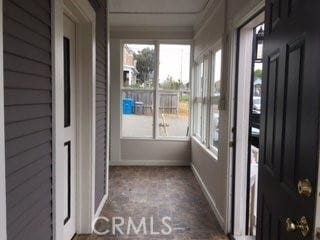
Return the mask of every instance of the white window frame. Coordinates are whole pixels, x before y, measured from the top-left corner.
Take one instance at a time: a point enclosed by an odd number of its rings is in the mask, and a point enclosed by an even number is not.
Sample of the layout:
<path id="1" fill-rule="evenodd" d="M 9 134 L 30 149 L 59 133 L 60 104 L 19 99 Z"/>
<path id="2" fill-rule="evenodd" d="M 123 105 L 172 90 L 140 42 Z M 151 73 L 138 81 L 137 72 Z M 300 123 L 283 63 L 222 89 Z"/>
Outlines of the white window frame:
<path id="1" fill-rule="evenodd" d="M 191 114 L 193 109 L 192 106 L 192 90 L 193 82 L 191 65 L 192 61 L 191 60 L 193 56 L 193 46 L 192 41 L 188 40 L 169 40 L 141 39 L 130 40 L 120 40 L 120 72 L 121 72 L 120 76 L 122 76 L 123 68 L 123 48 L 125 44 L 150 45 L 154 45 L 155 47 L 156 66 L 154 76 L 155 85 L 153 89 L 141 89 L 141 91 L 146 92 L 153 92 L 154 96 L 153 95 L 154 100 L 153 121 L 152 133 L 153 133 L 151 137 L 127 137 L 122 134 L 123 123 L 122 119 L 123 115 L 122 102 L 122 92 L 125 90 L 130 90 L 130 88 L 124 88 L 122 79 L 120 82 L 120 119 L 120 139 L 143 140 L 152 140 L 175 141 L 189 141 L 190 139 L 192 128 Z M 159 80 L 160 58 L 160 44 L 185 45 L 190 45 L 190 65 L 189 80 L 190 84 L 189 119 L 188 117 L 189 132 L 188 136 L 173 136 L 163 137 L 159 136 L 159 121 L 158 117 L 159 113 L 159 109 L 158 105 L 159 99 L 159 94 L 162 90 L 159 90 Z"/>
<path id="2" fill-rule="evenodd" d="M 212 139 L 213 133 L 212 124 L 213 126 L 212 111 L 212 105 L 218 105 L 219 112 L 221 108 L 221 102 L 222 90 L 220 85 L 220 94 L 212 97 L 212 89 L 214 82 L 214 66 L 213 59 L 218 51 L 221 50 L 221 75 L 220 80 L 222 84 L 223 62 L 223 48 L 222 39 L 219 39 L 213 46 L 209 48 L 200 55 L 196 60 L 194 64 L 194 83 L 193 94 L 194 96 L 193 101 L 193 105 L 198 104 L 196 103 L 201 102 L 201 120 L 198 124 L 195 114 L 196 112 L 195 105 L 194 108 L 192 117 L 193 121 L 193 130 L 192 135 L 213 155 L 214 159 L 218 160 L 218 153 L 219 147 L 213 146 L 211 139 Z M 207 73 L 203 73 L 204 76 L 202 80 L 198 73 L 198 68 L 203 62 L 203 71 L 206 71 L 205 64 L 206 58 L 208 62 L 208 66 Z M 200 83 L 201 85 L 201 91 L 202 89 L 201 97 L 198 97 L 199 94 L 198 89 Z M 200 136 L 195 130 L 199 128 L 200 130 Z M 205 87 L 207 91 L 203 91 Z M 205 83 L 201 81 L 208 81 Z M 220 112 L 219 114 L 219 121 L 220 119 Z M 204 112 L 204 106 L 206 110 Z M 220 120 L 219 123 L 220 126 Z"/>
<path id="3" fill-rule="evenodd" d="M 3 75 L 4 77 L 3 64 L 3 2 L 4 1 L 0 0 L 0 55 L 0 214 L 0 233 L 1 239 L 6 240 L 7 238 L 7 222 L 6 211 L 7 213 L 6 204 L 6 185 L 5 164 L 5 141 L 4 126 L 5 128 L 4 121 L 4 80 Z"/>
<path id="4" fill-rule="evenodd" d="M 214 146 L 212 141 L 213 137 L 213 126 L 214 122 L 212 118 L 213 114 L 213 106 L 216 105 L 218 106 L 219 115 L 219 119 L 218 128 L 220 125 L 220 106 L 221 90 L 221 84 L 220 87 L 220 91 L 219 95 L 214 95 L 213 92 L 213 86 L 215 82 L 215 68 L 216 70 L 215 58 L 218 51 L 221 51 L 221 57 L 220 78 L 220 85 L 222 81 L 222 74 L 223 52 L 222 45 L 223 44 L 219 43 L 212 49 L 210 56 L 210 65 L 212 68 L 210 72 L 210 101 L 210 120 L 209 125 L 210 131 L 210 138 L 208 141 L 209 147 L 210 149 L 216 157 L 217 158 L 218 158 L 218 154 L 219 146 Z M 219 134 L 218 139 L 221 138 Z"/>
<path id="5" fill-rule="evenodd" d="M 156 67 L 154 75 L 154 88 L 152 89 L 136 89 L 124 88 L 122 78 L 123 74 L 123 49 L 125 44 L 149 45 L 150 45 L 154 46 L 155 54 L 156 65 L 158 65 L 158 58 L 157 53 L 158 55 L 157 46 L 157 41 L 153 40 L 122 40 L 120 46 L 120 63 L 121 71 L 120 69 L 121 75 L 120 73 L 121 78 L 120 81 L 120 112 L 120 138 L 123 139 L 139 139 L 150 140 L 155 139 L 156 134 L 155 129 L 155 127 L 152 127 L 152 135 L 149 137 L 138 137 L 140 136 L 133 137 L 129 137 L 123 136 L 123 112 L 122 95 L 123 91 L 128 90 L 136 90 L 144 92 L 153 92 L 154 105 L 153 116 L 153 126 L 156 126 L 155 112 L 156 98 L 156 80 L 158 77 L 158 68 Z"/>

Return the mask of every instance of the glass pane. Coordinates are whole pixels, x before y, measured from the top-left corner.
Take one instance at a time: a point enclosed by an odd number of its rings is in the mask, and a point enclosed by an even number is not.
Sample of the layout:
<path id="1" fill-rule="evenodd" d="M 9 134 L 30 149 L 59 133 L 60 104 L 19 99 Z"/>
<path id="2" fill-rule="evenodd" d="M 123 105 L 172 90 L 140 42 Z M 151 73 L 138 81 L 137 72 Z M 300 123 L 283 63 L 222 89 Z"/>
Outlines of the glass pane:
<path id="1" fill-rule="evenodd" d="M 195 102 L 193 111 L 194 117 L 194 133 L 196 136 L 200 136 L 201 134 L 201 103 L 196 103 Z"/>
<path id="2" fill-rule="evenodd" d="M 154 76 L 156 68 L 156 59 L 155 46 L 151 44 L 152 45 L 140 44 L 124 44 L 123 51 L 123 73 L 122 88 L 149 89 L 154 89 Z"/>
<path id="3" fill-rule="evenodd" d="M 122 89 L 123 87 L 122 96 L 122 137 L 153 138 L 153 127 L 154 95 L 153 91 L 146 91 L 143 89 L 154 89 L 154 84 L 156 65 L 156 60 L 155 45 L 149 44 L 124 44 L 123 51 L 123 70 Z"/>
<path id="4" fill-rule="evenodd" d="M 258 40 L 257 45 L 257 59 L 262 59 L 263 57 L 263 40 Z"/>
<path id="5" fill-rule="evenodd" d="M 154 100 L 154 92 L 137 89 L 135 90 L 123 90 L 122 93 L 122 137 L 152 138 L 153 136 L 153 122 Z"/>
<path id="6" fill-rule="evenodd" d="M 207 124 L 208 106 L 207 100 L 208 98 L 208 81 L 209 81 L 208 77 L 209 63 L 208 58 L 205 58 L 204 60 L 202 76 L 202 99 L 204 99 L 204 101 L 202 105 L 202 127 L 201 125 L 202 131 L 202 141 L 203 143 L 207 143 Z"/>
<path id="7" fill-rule="evenodd" d="M 255 29 L 256 45 L 256 47 L 255 52 L 256 50 L 255 56 L 256 60 L 262 60 L 263 56 L 263 48 L 264 30 L 264 24 L 260 24 L 262 25 L 258 25 Z"/>
<path id="8" fill-rule="evenodd" d="M 194 114 L 193 112 L 194 118 L 194 133 L 195 135 L 200 137 L 201 136 L 201 132 L 202 106 L 202 90 L 203 72 L 203 62 L 200 63 L 195 66 L 195 71 L 194 92 L 194 96 L 197 100 L 194 105 Z"/>
<path id="9" fill-rule="evenodd" d="M 70 127 L 71 123 L 71 93 L 70 64 L 70 39 L 64 37 L 64 127 Z"/>
<path id="10" fill-rule="evenodd" d="M 159 110 L 159 136 L 164 137 L 184 137 L 189 136 L 189 125 L 190 93 L 188 92 L 169 92 L 161 91 L 159 94 L 160 101 Z"/>
<path id="11" fill-rule="evenodd" d="M 252 113 L 255 114 L 260 114 L 261 110 L 261 96 L 262 78 L 262 63 L 258 62 L 259 63 L 254 63 L 254 77 L 253 90 L 252 109 Z"/>
<path id="12" fill-rule="evenodd" d="M 211 110 L 211 146 L 215 148 L 216 151 L 218 151 L 219 135 L 219 112 L 218 105 L 212 105 Z"/>
<path id="13" fill-rule="evenodd" d="M 220 48 L 212 57 L 212 65 L 213 75 L 212 90 L 212 96 L 220 96 L 221 86 L 221 73 L 222 55 L 222 51 Z"/>
<path id="14" fill-rule="evenodd" d="M 160 137 L 185 137 L 189 135 L 189 125 L 190 93 L 190 45 L 164 44 L 160 44 L 159 53 L 160 64 L 159 69 L 159 91 L 158 95 L 159 105 L 158 114 L 159 129 L 158 133 Z"/>

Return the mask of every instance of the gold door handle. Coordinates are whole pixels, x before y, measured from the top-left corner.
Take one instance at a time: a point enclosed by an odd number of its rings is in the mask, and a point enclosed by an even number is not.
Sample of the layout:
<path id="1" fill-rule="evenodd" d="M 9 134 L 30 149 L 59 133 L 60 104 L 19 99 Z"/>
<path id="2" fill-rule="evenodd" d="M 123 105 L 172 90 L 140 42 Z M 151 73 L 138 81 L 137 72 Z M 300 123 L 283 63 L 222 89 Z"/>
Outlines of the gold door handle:
<path id="1" fill-rule="evenodd" d="M 305 237 L 309 234 L 310 230 L 307 219 L 303 216 L 300 220 L 301 221 L 295 222 L 297 223 L 293 222 L 289 217 L 286 221 L 287 227 L 287 232 L 295 232 L 296 230 L 300 230 L 303 236 Z"/>
<path id="2" fill-rule="evenodd" d="M 312 193 L 312 185 L 309 179 L 305 179 L 298 182 L 298 193 L 301 195 L 306 197 L 310 197 Z"/>

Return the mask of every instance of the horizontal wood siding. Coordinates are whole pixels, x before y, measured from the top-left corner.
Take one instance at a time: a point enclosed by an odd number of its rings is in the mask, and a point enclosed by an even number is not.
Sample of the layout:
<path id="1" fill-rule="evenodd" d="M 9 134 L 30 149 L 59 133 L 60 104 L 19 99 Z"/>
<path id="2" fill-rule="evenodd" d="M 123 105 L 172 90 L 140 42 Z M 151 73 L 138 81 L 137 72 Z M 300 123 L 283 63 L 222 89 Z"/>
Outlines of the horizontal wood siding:
<path id="1" fill-rule="evenodd" d="M 102 199 L 105 194 L 106 186 L 106 154 L 107 116 L 107 72 L 106 61 L 107 47 L 106 42 L 107 38 L 106 11 L 106 0 L 90 0 L 90 2 L 96 11 L 96 160 L 95 191 L 95 209 L 97 210 Z"/>
<path id="2" fill-rule="evenodd" d="M 6 164 L 7 210 L 7 220 L 8 240 L 33 240 L 37 239 L 46 240 L 52 239 L 52 119 L 51 47 L 51 12 L 50 0 L 4 0 L 4 82 L 5 120 Z"/>

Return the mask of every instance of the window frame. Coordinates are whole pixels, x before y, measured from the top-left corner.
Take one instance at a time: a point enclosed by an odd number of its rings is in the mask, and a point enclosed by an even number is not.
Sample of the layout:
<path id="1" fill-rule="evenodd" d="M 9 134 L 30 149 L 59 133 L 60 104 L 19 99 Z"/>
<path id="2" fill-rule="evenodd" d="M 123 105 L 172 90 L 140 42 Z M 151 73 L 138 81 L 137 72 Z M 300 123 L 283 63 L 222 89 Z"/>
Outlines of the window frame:
<path id="1" fill-rule="evenodd" d="M 194 98 L 193 99 L 193 105 L 194 111 L 192 117 L 193 121 L 193 127 L 192 136 L 196 138 L 214 157 L 218 161 L 219 144 L 215 147 L 212 140 L 214 132 L 213 129 L 214 120 L 212 116 L 214 111 L 213 109 L 216 105 L 219 112 L 219 119 L 218 126 L 220 126 L 221 110 L 221 98 L 223 94 L 222 89 L 223 67 L 223 46 L 221 38 L 213 46 L 209 48 L 205 51 L 195 60 L 193 65 L 195 73 L 193 82 L 195 86 L 193 89 Z M 221 50 L 220 82 L 220 90 L 219 94 L 214 94 L 213 89 L 215 81 L 215 72 L 216 66 L 215 61 L 216 53 L 220 51 Z M 207 74 L 207 79 L 206 77 L 202 78 L 208 82 L 204 83 L 202 82 L 200 77 L 196 74 L 198 70 L 197 69 L 202 62 L 203 64 L 203 71 L 205 71 L 205 65 L 204 63 L 207 58 L 208 64 L 207 73 L 203 74 Z M 202 116 L 199 124 L 196 120 L 195 111 L 197 110 L 195 105 L 201 101 L 201 114 Z M 208 90 L 203 92 L 201 97 L 197 96 L 198 92 L 197 85 L 201 84 L 203 89 L 204 85 Z M 196 131 L 196 129 L 200 129 L 200 136 Z M 203 111 L 204 107 L 207 111 Z M 220 140 L 220 134 L 219 137 Z"/>
<path id="2" fill-rule="evenodd" d="M 133 88 L 132 89 L 123 87 L 123 82 L 120 78 L 120 139 L 141 140 L 179 141 L 190 141 L 192 130 L 192 123 L 191 118 L 193 109 L 192 106 L 192 101 L 193 97 L 192 93 L 193 83 L 192 70 L 193 48 L 193 42 L 190 40 L 161 40 L 157 39 L 145 40 L 139 40 L 141 39 L 134 40 L 128 39 L 130 40 L 120 40 L 120 68 L 121 74 L 123 71 L 123 48 L 125 44 L 150 45 L 154 45 L 155 49 L 156 66 L 154 76 L 154 89 L 140 89 L 138 90 L 153 92 L 154 103 L 153 104 L 154 109 L 153 116 L 152 137 L 129 137 L 123 136 L 123 116 L 122 95 L 123 91 L 137 90 Z M 190 61 L 189 59 L 190 66 L 189 77 L 190 87 L 189 114 L 188 121 L 189 131 L 188 136 L 171 136 L 166 137 L 160 136 L 158 127 L 159 125 L 159 98 L 161 90 L 159 88 L 159 81 L 160 59 L 160 44 L 185 45 L 190 45 Z"/>
<path id="3" fill-rule="evenodd" d="M 154 78 L 154 87 L 152 88 L 143 89 L 133 88 L 128 88 L 124 87 L 122 79 L 120 77 L 120 139 L 140 139 L 151 140 L 155 138 L 155 133 L 154 129 L 155 123 L 155 111 L 153 111 L 153 116 L 152 122 L 153 126 L 151 126 L 152 128 L 152 133 L 150 137 L 131 137 L 123 136 L 123 106 L 122 102 L 123 100 L 122 95 L 124 91 L 136 90 L 139 91 L 148 92 L 152 92 L 153 94 L 153 106 L 155 110 L 156 100 L 156 89 L 158 74 L 158 68 L 156 67 L 155 69 Z M 155 60 L 156 66 L 158 65 L 158 60 L 157 43 L 156 41 L 148 40 L 134 40 L 132 41 L 121 41 L 120 48 L 120 72 L 123 73 L 123 60 L 124 62 L 123 56 L 124 52 L 123 51 L 124 45 L 128 44 L 147 45 L 152 45 L 154 46 L 155 54 Z M 119 75 L 122 76 L 122 74 Z"/>
<path id="4" fill-rule="evenodd" d="M 223 52 L 222 45 L 217 45 L 211 52 L 211 58 L 210 56 L 211 62 L 211 67 L 212 67 L 211 71 L 210 88 L 210 120 L 209 125 L 210 133 L 209 146 L 210 150 L 214 153 L 214 155 L 218 156 L 220 135 L 218 135 L 218 146 L 213 145 L 214 125 L 214 119 L 212 118 L 214 111 L 214 106 L 217 106 L 217 109 L 219 113 L 218 124 L 217 126 L 219 130 L 220 124 L 220 107 L 221 93 L 222 95 L 221 88 L 223 60 Z M 221 52 L 221 56 L 220 63 L 221 61 L 220 70 L 220 90 L 218 95 L 215 94 L 213 90 L 214 90 L 214 85 L 216 81 L 215 77 L 216 67 L 216 55 L 220 50 Z"/>

